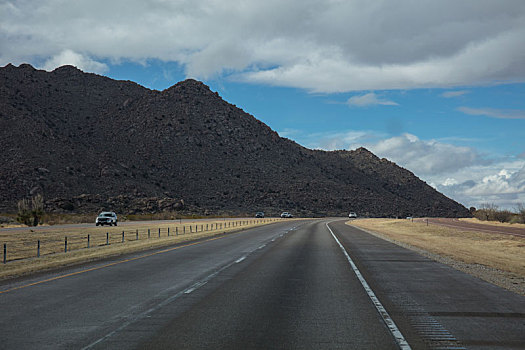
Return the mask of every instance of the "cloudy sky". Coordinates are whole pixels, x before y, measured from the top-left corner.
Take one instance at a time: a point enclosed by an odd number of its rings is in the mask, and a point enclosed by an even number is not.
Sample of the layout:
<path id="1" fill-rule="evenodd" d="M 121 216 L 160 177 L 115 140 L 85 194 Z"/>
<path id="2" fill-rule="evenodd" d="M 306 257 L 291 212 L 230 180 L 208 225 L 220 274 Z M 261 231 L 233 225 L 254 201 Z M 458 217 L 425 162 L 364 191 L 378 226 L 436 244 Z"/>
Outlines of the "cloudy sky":
<path id="1" fill-rule="evenodd" d="M 525 201 L 525 1 L 488 0 L 383 0 L 268 0 L 262 1 L 200 0 L 76 0 L 0 0 L 0 65 L 29 63 L 38 68 L 52 70 L 60 65 L 71 64 L 85 71 L 136 82 L 149 88 L 162 90 L 188 77 L 202 80 L 229 102 L 235 104 L 264 122 L 281 134 L 307 147 L 331 150 L 364 147 L 403 166 L 445 194 L 467 206 L 479 206 L 486 202 L 510 209 Z"/>

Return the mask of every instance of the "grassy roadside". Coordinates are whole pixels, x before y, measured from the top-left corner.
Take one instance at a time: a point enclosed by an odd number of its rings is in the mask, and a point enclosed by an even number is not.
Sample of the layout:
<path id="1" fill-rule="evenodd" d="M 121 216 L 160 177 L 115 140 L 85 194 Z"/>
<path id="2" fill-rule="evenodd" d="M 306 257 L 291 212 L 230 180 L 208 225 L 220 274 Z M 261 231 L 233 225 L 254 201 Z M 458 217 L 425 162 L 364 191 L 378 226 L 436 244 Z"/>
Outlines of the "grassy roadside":
<path id="1" fill-rule="evenodd" d="M 488 225 L 493 226 L 508 227 L 525 228 L 525 224 L 517 223 L 502 223 L 498 221 L 483 221 L 476 218 L 461 218 L 458 220 L 465 222 L 471 223 Z"/>
<path id="2" fill-rule="evenodd" d="M 150 239 L 147 238 L 147 223 L 130 226 L 126 226 L 126 231 L 134 233 L 130 231 L 142 230 L 140 240 L 135 240 L 135 234 L 129 235 L 122 244 L 121 236 L 122 229 L 118 227 L 109 228 L 77 229 L 64 228 L 56 230 L 51 227 L 47 230 L 35 232 L 0 232 L 0 243 L 9 242 L 23 245 L 30 241 L 33 246 L 39 237 L 45 237 L 47 241 L 59 245 L 63 252 L 63 236 L 67 233 L 68 241 L 75 242 L 75 238 L 86 238 L 87 231 L 104 233 L 104 239 L 102 245 L 92 240 L 91 248 L 87 249 L 84 242 L 81 248 L 65 252 L 43 255 L 39 258 L 35 257 L 10 261 L 6 264 L 0 263 L 0 280 L 9 279 L 31 274 L 37 272 L 69 266 L 134 252 L 138 252 L 161 247 L 168 246 L 243 230 L 280 221 L 275 219 L 249 220 L 238 219 L 240 220 L 230 220 L 231 225 L 224 227 L 225 220 L 218 221 L 196 222 L 180 224 L 176 222 L 169 224 L 156 225 Z M 116 239 L 112 240 L 110 245 L 105 245 L 105 232 L 113 233 Z M 210 229 L 218 224 L 219 228 L 205 231 L 206 223 Z M 171 235 L 167 237 L 167 227 L 171 227 Z M 162 234 L 159 239 L 158 232 L 159 227 Z M 197 224 L 198 232 L 194 230 Z M 176 228 L 180 234 L 175 234 Z M 241 226 L 240 222 L 247 223 Z M 189 227 L 193 226 L 191 233 Z"/>
<path id="3" fill-rule="evenodd" d="M 512 290 L 521 294 L 525 294 L 525 238 L 508 235 L 469 231 L 448 227 L 433 225 L 428 226 L 423 222 L 412 222 L 408 220 L 384 219 L 359 219 L 346 223 L 362 228 L 401 245 L 431 253 L 452 262 L 462 263 L 466 271 L 490 282 Z"/>

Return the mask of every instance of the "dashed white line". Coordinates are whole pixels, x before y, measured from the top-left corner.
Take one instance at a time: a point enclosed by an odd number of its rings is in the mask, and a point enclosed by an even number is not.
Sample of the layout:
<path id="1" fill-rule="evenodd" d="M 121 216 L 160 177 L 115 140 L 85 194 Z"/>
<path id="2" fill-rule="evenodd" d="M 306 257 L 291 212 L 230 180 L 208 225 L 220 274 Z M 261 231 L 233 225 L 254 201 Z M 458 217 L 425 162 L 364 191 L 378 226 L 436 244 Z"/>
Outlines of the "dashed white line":
<path id="1" fill-rule="evenodd" d="M 349 255 L 346 250 L 337 238 L 327 223 L 326 222 L 326 226 L 346 257 L 355 274 L 370 298 L 393 336 L 401 350 L 411 350 L 410 346 L 400 331 L 395 323 L 379 300 L 371 288 L 368 284 L 355 264 Z"/>
<path id="2" fill-rule="evenodd" d="M 244 256 L 240 258 L 235 261 L 235 263 L 239 263 L 246 259 L 247 256 Z"/>
<path id="3" fill-rule="evenodd" d="M 195 284 L 186 290 L 185 289 L 184 294 L 189 294 L 193 292 L 194 291 L 207 283 L 207 281 L 202 281 L 195 283 Z"/>

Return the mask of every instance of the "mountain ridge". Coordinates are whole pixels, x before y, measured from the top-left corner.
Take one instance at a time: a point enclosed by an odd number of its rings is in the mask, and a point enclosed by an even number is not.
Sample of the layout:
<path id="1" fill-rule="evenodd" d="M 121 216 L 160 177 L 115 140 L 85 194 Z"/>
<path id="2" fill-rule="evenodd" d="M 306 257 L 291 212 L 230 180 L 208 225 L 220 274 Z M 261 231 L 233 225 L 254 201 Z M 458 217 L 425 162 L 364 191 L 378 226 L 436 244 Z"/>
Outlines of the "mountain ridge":
<path id="1" fill-rule="evenodd" d="M 212 214 L 246 214 L 259 210 L 275 214 L 287 210 L 299 215 L 342 215 L 350 211 L 376 216 L 469 216 L 466 208 L 439 193 L 407 170 L 362 148 L 352 151 L 325 151 L 308 149 L 291 140 L 281 137 L 268 126 L 237 107 L 225 101 L 202 82 L 190 78 L 161 91 L 148 89 L 130 81 L 119 81 L 80 70 L 71 66 L 60 67 L 51 72 L 37 70 L 25 63 L 18 67 L 8 65 L 0 69 L 0 106 L 1 148 L 7 151 L 0 168 L 0 210 L 13 211 L 18 199 L 42 192 L 49 210 L 97 211 L 106 208 L 128 213 L 173 210 Z"/>

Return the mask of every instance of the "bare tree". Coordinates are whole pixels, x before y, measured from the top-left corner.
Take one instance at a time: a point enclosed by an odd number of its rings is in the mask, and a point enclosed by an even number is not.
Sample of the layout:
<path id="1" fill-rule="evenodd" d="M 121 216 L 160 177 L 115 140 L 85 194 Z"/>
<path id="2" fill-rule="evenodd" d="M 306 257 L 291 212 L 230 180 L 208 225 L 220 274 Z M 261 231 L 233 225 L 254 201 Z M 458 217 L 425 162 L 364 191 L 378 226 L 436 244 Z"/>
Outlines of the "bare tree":
<path id="1" fill-rule="evenodd" d="M 520 223 L 521 223 L 525 224 L 525 204 L 523 203 L 519 203 L 517 207 L 517 213 Z"/>

